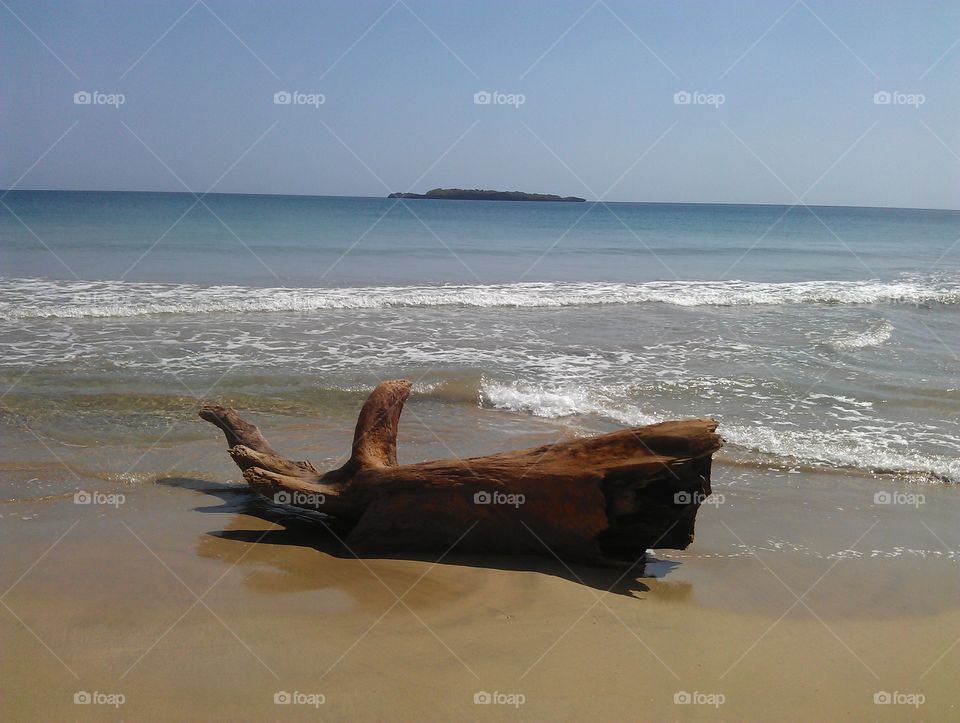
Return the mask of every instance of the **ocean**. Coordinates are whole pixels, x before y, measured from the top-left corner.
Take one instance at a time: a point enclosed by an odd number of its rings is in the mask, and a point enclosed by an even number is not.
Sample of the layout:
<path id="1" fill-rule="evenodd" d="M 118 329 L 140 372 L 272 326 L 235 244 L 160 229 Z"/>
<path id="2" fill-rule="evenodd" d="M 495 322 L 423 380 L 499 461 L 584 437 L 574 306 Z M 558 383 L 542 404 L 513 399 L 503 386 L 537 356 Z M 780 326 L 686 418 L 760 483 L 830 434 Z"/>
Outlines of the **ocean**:
<path id="1" fill-rule="evenodd" d="M 116 489 L 149 483 L 162 475 L 216 475 L 231 465 L 214 430 L 195 417 L 201 399 L 220 399 L 274 429 L 314 434 L 312 461 L 332 464 L 348 447 L 353 421 L 366 393 L 380 380 L 399 377 L 414 379 L 414 393 L 400 426 L 400 461 L 414 461 L 437 451 L 458 457 L 672 418 L 713 415 L 727 444 L 716 460 L 715 484 L 734 484 L 750 469 L 776 470 L 782 479 L 809 469 L 938 484 L 960 483 L 960 215 L 958 211 L 754 205 L 441 201 L 359 198 L 157 193 L 10 191 L 0 204 L 0 498 L 41 500 L 94 484 Z"/>

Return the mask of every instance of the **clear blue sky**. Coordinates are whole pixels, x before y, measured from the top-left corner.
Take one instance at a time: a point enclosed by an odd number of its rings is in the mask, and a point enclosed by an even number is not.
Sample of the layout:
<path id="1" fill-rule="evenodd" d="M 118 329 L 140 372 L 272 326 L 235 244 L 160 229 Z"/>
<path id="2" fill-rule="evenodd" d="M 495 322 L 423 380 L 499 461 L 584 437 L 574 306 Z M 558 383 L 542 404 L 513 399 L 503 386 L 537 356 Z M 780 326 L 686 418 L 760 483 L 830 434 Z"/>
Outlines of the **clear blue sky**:
<path id="1" fill-rule="evenodd" d="M 4 0 L 0 8 L 0 187 L 35 189 L 182 190 L 333 195 L 374 195 L 444 186 L 529 190 L 617 200 L 756 203 L 823 204 L 959 208 L 960 197 L 960 4 L 953 2 L 601 2 L 480 2 L 364 0 L 337 2 L 62 2 Z M 274 105 L 274 92 L 323 93 L 323 105 Z M 123 93 L 124 105 L 74 104 L 74 92 Z M 524 94 L 523 105 L 474 104 L 475 91 Z M 722 105 L 674 103 L 678 91 L 724 94 Z M 924 95 L 921 106 L 904 94 L 885 105 L 873 102 L 877 91 Z"/>

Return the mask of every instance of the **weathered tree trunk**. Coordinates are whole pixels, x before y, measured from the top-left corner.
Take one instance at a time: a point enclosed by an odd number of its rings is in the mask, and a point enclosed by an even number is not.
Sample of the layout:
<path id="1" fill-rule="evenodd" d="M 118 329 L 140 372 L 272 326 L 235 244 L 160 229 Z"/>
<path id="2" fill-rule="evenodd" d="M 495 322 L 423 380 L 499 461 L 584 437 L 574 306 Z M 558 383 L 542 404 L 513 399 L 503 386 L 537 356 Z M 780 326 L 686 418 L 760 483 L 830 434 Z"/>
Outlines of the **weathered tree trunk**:
<path id="1" fill-rule="evenodd" d="M 636 564 L 651 547 L 684 549 L 693 541 L 695 516 L 701 500 L 710 493 L 711 456 L 722 444 L 713 419 L 672 421 L 534 448 L 480 457 L 398 465 L 396 455 L 397 425 L 412 384 L 404 379 L 380 383 L 360 410 L 350 459 L 342 467 L 322 474 L 309 463 L 286 460 L 272 449 L 256 427 L 242 420 L 233 410 L 216 405 L 204 405 L 199 416 L 224 430 L 231 455 L 251 488 L 274 501 L 323 512 L 351 526 L 345 542 L 355 553 L 445 551 L 455 544 L 458 551 L 493 553 L 554 554 L 562 559 L 593 564 Z"/>

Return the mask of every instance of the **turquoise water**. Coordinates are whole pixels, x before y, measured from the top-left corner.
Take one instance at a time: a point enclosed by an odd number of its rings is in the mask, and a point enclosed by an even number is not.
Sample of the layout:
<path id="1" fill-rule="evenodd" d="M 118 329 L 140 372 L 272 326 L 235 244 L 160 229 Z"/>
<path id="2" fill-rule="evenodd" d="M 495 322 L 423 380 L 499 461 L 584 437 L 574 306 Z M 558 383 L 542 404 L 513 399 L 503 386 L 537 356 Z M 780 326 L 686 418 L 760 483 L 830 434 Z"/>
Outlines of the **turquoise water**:
<path id="1" fill-rule="evenodd" d="M 199 200 L 189 194 L 12 191 L 0 206 L 0 384 L 6 392 L 0 412 L 9 440 L 40 439 L 65 456 L 74 448 L 146 449 L 163 432 L 166 444 L 198 438 L 191 418 L 199 397 L 218 397 L 248 409 L 307 418 L 352 413 L 371 384 L 382 378 L 410 376 L 439 430 L 456 428 L 468 419 L 511 430 L 551 420 L 577 433 L 680 416 L 715 415 L 728 442 L 723 459 L 741 464 L 844 469 L 928 481 L 960 482 L 960 347 L 960 212 L 894 209 L 664 204 L 569 204 L 215 195 Z M 15 441 L 0 447 L 0 464 L 20 465 Z M 126 472 L 129 464 L 100 459 L 103 475 Z"/>

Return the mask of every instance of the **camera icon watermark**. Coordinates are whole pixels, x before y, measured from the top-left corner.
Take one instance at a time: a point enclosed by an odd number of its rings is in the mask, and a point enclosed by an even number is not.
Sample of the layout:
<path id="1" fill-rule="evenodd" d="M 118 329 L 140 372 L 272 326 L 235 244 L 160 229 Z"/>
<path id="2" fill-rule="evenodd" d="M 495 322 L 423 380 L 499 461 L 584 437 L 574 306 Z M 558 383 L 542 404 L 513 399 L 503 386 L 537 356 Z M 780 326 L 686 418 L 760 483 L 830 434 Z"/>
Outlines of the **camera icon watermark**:
<path id="1" fill-rule="evenodd" d="M 873 694 L 873 701 L 875 705 L 908 705 L 917 709 L 926 702 L 925 694 L 921 693 L 911 693 L 896 691 L 878 691 Z"/>
<path id="2" fill-rule="evenodd" d="M 474 504 L 481 505 L 508 505 L 518 508 L 525 503 L 526 499 L 525 495 L 517 493 L 513 493 L 509 494 L 497 491 L 479 491 L 474 494 L 473 498 Z"/>
<path id="3" fill-rule="evenodd" d="M 720 693 L 709 693 L 697 691 L 676 691 L 673 696 L 673 702 L 677 705 L 709 705 L 718 708 L 725 703 L 726 699 L 724 694 Z"/>
<path id="4" fill-rule="evenodd" d="M 324 694 L 320 693 L 305 693 L 297 691 L 290 692 L 286 691 L 276 691 L 273 696 L 273 701 L 275 705 L 306 705 L 318 708 L 326 702 L 326 698 Z"/>
<path id="5" fill-rule="evenodd" d="M 278 91 L 273 94 L 273 103 L 276 105 L 305 105 L 317 108 L 326 103 L 326 98 L 324 94 L 320 93 L 306 93 L 298 91 Z"/>
<path id="6" fill-rule="evenodd" d="M 117 508 L 125 503 L 125 495 L 118 493 L 105 494 L 98 492 L 89 492 L 82 490 L 78 490 L 74 495 L 74 504 L 83 505 L 105 505 Z"/>
<path id="7" fill-rule="evenodd" d="M 720 93 L 707 93 L 699 91 L 690 91 L 683 90 L 673 93 L 673 103 L 676 105 L 706 105 L 718 108 L 726 103 L 726 98 L 724 94 Z"/>
<path id="8" fill-rule="evenodd" d="M 120 93 L 105 93 L 98 91 L 89 92 L 81 90 L 73 93 L 73 103 L 76 105 L 105 105 L 112 106 L 117 109 L 126 102 L 126 98 L 124 94 Z"/>
<path id="9" fill-rule="evenodd" d="M 478 91 L 473 94 L 473 103 L 476 105 L 505 105 L 517 108 L 526 103 L 526 95 L 519 93 L 505 93 L 497 91 Z"/>
<path id="10" fill-rule="evenodd" d="M 925 94 L 919 93 L 906 93 L 894 90 L 892 91 L 881 90 L 874 93 L 872 102 L 876 105 L 904 105 L 911 106 L 917 109 L 926 102 L 926 98 Z"/>
<path id="11" fill-rule="evenodd" d="M 679 491 L 674 494 L 673 498 L 674 504 L 682 505 L 701 504 L 709 504 L 718 507 L 726 502 L 724 494 L 714 493 L 707 495 L 701 492 Z"/>
<path id="12" fill-rule="evenodd" d="M 897 491 L 893 492 L 885 491 L 880 491 L 873 494 L 873 503 L 876 505 L 888 505 L 911 506 L 917 509 L 921 505 L 926 503 L 925 495 L 921 493 L 917 493 Z"/>
<path id="13" fill-rule="evenodd" d="M 284 490 L 273 494 L 273 502 L 277 504 L 292 505 L 300 507 L 314 508 L 318 508 L 325 504 L 326 495 L 318 493 L 299 491 L 292 492 Z"/>
<path id="14" fill-rule="evenodd" d="M 78 691 L 73 694 L 73 702 L 77 705 L 106 705 L 118 708 L 124 704 L 126 700 L 125 695 L 121 693 L 108 693 L 97 691 L 90 692 L 86 691 Z"/>
<path id="15" fill-rule="evenodd" d="M 481 705 L 509 705 L 518 708 L 526 702 L 526 698 L 524 694 L 520 693 L 508 693 L 496 691 L 491 692 L 485 691 L 479 691 L 474 693 L 473 700 L 474 704 Z"/>

